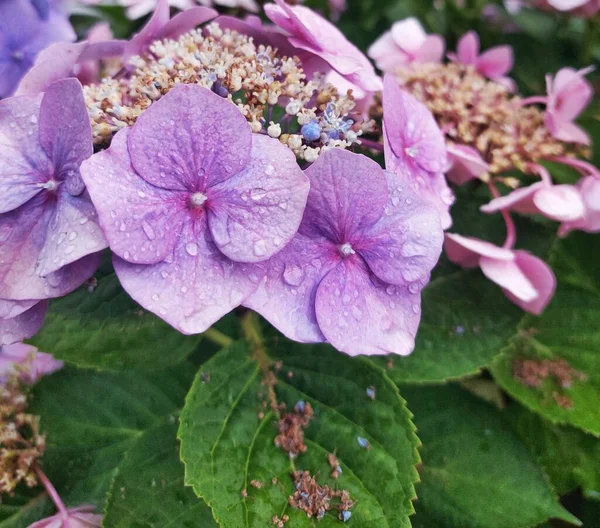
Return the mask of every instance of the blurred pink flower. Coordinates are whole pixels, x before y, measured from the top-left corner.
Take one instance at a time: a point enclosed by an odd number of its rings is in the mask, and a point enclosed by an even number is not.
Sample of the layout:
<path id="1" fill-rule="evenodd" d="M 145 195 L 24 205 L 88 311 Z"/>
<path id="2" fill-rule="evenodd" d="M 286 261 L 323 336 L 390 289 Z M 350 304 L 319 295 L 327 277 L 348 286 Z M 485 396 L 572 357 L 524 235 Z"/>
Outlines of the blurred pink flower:
<path id="1" fill-rule="evenodd" d="M 562 141 L 578 143 L 589 145 L 590 139 L 587 133 L 580 127 L 573 122 L 591 101 L 593 94 L 592 85 L 583 77 L 593 69 L 588 68 L 577 71 L 571 68 L 561 68 L 553 78 L 550 74 L 546 78 L 547 92 L 545 124 L 554 137 Z"/>
<path id="2" fill-rule="evenodd" d="M 27 384 L 34 384 L 43 376 L 54 372 L 61 369 L 64 365 L 62 361 L 55 360 L 52 355 L 38 351 L 35 347 L 21 343 L 14 344 L 0 347 L 0 382 L 4 382 L 11 373 L 17 373 L 22 381 Z"/>
<path id="3" fill-rule="evenodd" d="M 282 0 L 275 0 L 275 4 L 266 4 L 264 8 L 268 18 L 288 35 L 288 42 L 294 47 L 307 52 L 321 63 L 336 71 L 348 81 L 366 91 L 372 92 L 382 90 L 382 83 L 372 65 L 364 54 L 346 38 L 340 30 L 328 21 L 310 9 L 301 5 L 293 6 L 288 5 Z M 323 72 L 328 73 L 329 69 Z"/>
<path id="4" fill-rule="evenodd" d="M 368 54 L 375 62 L 378 68 L 383 71 L 392 73 L 399 67 L 412 63 L 425 63 L 432 62 L 437 63 L 442 60 L 445 49 L 444 39 L 438 35 L 427 35 L 418 20 L 413 17 L 394 23 L 390 31 L 386 32 L 369 47 Z"/>
<path id="5" fill-rule="evenodd" d="M 60 512 L 55 515 L 31 524 L 28 528 L 98 528 L 102 526 L 102 515 L 93 513 L 95 510 L 95 506 L 89 505 L 85 505 L 74 508 L 70 508 L 64 512 Z"/>
<path id="6" fill-rule="evenodd" d="M 511 46 L 506 45 L 494 47 L 480 54 L 480 41 L 476 32 L 470 31 L 459 40 L 456 54 L 449 54 L 450 58 L 455 61 L 467 65 L 472 65 L 478 73 L 490 79 L 505 85 L 512 91 L 514 88 L 514 81 L 505 75 L 512 69 L 514 62 L 513 51 Z"/>
<path id="7" fill-rule="evenodd" d="M 452 182 L 458 185 L 463 185 L 473 179 L 480 178 L 489 171 L 490 167 L 483 159 L 478 151 L 474 148 L 467 145 L 459 145 L 447 144 L 447 151 L 450 164 L 450 168 L 446 173 L 447 178 Z"/>
<path id="8" fill-rule="evenodd" d="M 594 15 L 600 11 L 600 0 L 545 0 L 542 2 L 537 2 L 563 12 L 572 12 L 575 14 L 590 17 Z"/>
<path id="9" fill-rule="evenodd" d="M 562 237 L 566 236 L 571 230 L 579 230 L 591 233 L 596 233 L 600 232 L 600 173 L 596 176 L 588 176 L 580 179 L 577 184 L 577 188 L 584 206 L 584 211 L 581 217 L 573 221 L 566 221 L 560 226 L 558 234 Z"/>
<path id="10" fill-rule="evenodd" d="M 551 269 L 545 262 L 525 251 L 508 249 L 496 246 L 488 242 L 474 238 L 447 233 L 445 240 L 444 248 L 449 260 L 460 266 L 467 268 L 480 267 L 486 277 L 501 287 L 506 297 L 526 311 L 537 315 L 541 314 L 553 296 L 556 285 L 556 279 Z"/>

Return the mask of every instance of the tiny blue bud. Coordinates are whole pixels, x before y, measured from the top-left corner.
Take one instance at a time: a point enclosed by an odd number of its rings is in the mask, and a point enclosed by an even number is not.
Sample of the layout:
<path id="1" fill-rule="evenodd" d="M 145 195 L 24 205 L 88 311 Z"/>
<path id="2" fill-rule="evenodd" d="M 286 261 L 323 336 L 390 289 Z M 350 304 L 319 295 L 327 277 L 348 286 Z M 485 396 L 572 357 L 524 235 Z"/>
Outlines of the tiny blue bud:
<path id="1" fill-rule="evenodd" d="M 225 98 L 229 95 L 229 91 L 218 81 L 216 81 L 211 85 L 211 90 L 218 95 L 224 98 Z"/>
<path id="2" fill-rule="evenodd" d="M 302 126 L 301 132 L 305 140 L 311 142 L 315 141 L 319 139 L 321 134 L 321 129 L 319 125 L 316 121 L 312 121 Z"/>
<path id="3" fill-rule="evenodd" d="M 304 400 L 299 400 L 296 404 L 294 410 L 299 413 L 304 413 L 305 409 L 305 404 Z"/>
<path id="4" fill-rule="evenodd" d="M 342 468 L 340 467 L 342 466 L 337 465 L 336 467 L 336 471 L 340 474 L 344 473 L 343 472 Z"/>
<path id="5" fill-rule="evenodd" d="M 455 329 L 455 333 L 460 336 L 464 335 L 465 331 L 465 328 L 461 325 L 457 325 Z"/>
<path id="6" fill-rule="evenodd" d="M 374 387 L 371 386 L 366 389 L 366 393 L 368 397 L 372 400 L 375 399 L 375 395 L 376 395 Z"/>
<path id="7" fill-rule="evenodd" d="M 357 437 L 357 441 L 360 447 L 367 449 L 370 445 L 367 439 L 366 439 L 362 437 Z"/>
<path id="8" fill-rule="evenodd" d="M 335 129 L 331 129 L 327 131 L 327 134 L 328 138 L 335 140 L 338 140 L 339 138 L 339 131 Z"/>
<path id="9" fill-rule="evenodd" d="M 350 511 L 345 510 L 341 512 L 340 513 L 340 517 L 343 522 L 346 522 L 351 518 L 352 514 Z"/>

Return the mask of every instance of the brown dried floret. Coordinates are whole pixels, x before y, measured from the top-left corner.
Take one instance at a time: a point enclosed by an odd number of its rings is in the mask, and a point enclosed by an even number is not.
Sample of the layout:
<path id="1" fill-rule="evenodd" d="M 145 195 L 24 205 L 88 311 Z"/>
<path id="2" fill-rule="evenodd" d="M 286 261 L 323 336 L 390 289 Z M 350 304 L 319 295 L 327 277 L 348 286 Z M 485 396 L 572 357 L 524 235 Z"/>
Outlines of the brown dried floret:
<path id="1" fill-rule="evenodd" d="M 332 469 L 331 477 L 335 479 L 339 478 L 339 477 L 342 473 L 342 469 L 340 465 L 339 461 L 335 455 L 329 452 L 328 457 L 328 462 L 330 466 Z"/>
<path id="2" fill-rule="evenodd" d="M 525 385 L 537 388 L 541 386 L 546 379 L 550 378 L 555 379 L 562 389 L 571 387 L 574 381 L 585 381 L 587 378 L 586 374 L 575 369 L 565 360 L 561 358 L 553 360 L 547 359 L 532 359 L 516 358 L 513 363 L 513 375 L 517 381 Z"/>
<path id="3" fill-rule="evenodd" d="M 354 503 L 351 499 L 349 493 L 345 490 L 332 490 L 328 485 L 320 486 L 313 476 L 307 471 L 297 471 L 292 474 L 296 490 L 289 498 L 288 502 L 292 507 L 300 509 L 310 518 L 322 519 L 326 512 L 336 508 L 340 513 L 347 512 L 353 507 Z M 335 498 L 337 504 L 331 504 Z M 343 518 L 348 518 L 350 514 L 346 514 Z"/>
<path id="4" fill-rule="evenodd" d="M 284 414 L 280 419 L 278 423 L 279 433 L 274 441 L 275 445 L 285 451 L 293 458 L 300 454 L 305 452 L 307 448 L 304 442 L 304 428 L 307 427 L 314 414 L 312 407 L 309 402 L 299 401 L 294 408 L 294 412 Z"/>

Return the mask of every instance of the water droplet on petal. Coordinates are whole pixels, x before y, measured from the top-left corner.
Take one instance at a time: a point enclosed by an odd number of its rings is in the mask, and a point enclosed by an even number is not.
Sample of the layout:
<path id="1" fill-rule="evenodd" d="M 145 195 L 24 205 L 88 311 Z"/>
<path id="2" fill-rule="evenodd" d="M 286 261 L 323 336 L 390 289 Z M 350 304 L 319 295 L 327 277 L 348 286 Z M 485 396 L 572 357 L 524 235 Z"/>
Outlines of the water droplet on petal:
<path id="1" fill-rule="evenodd" d="M 198 253 L 198 246 L 195 242 L 191 242 L 186 244 L 185 248 L 187 253 L 192 256 L 196 256 Z"/>
<path id="2" fill-rule="evenodd" d="M 286 283 L 292 286 L 300 286 L 304 279 L 304 271 L 298 266 L 294 264 L 286 264 L 283 274 L 283 277 Z"/>
<path id="3" fill-rule="evenodd" d="M 142 221 L 142 228 L 147 237 L 151 240 L 155 240 L 155 233 L 151 225 L 146 221 Z"/>
<path id="4" fill-rule="evenodd" d="M 265 169 L 265 174 L 267 175 L 271 175 L 273 174 L 275 170 L 274 166 L 270 165 L 267 165 Z"/>
<path id="5" fill-rule="evenodd" d="M 409 291 L 414 294 L 418 293 L 420 288 L 418 283 L 414 282 L 410 284 L 409 285 Z"/>
<path id="6" fill-rule="evenodd" d="M 417 304 L 413 304 L 412 307 L 413 312 L 416 314 L 418 314 L 420 311 L 420 306 Z"/>
<path id="7" fill-rule="evenodd" d="M 253 201 L 257 201 L 262 199 L 263 198 L 267 195 L 267 191 L 265 189 L 259 188 L 255 188 L 250 191 L 250 196 Z"/>
<path id="8" fill-rule="evenodd" d="M 254 247 L 254 252 L 256 256 L 262 256 L 266 254 L 267 248 L 265 240 L 259 240 L 255 242 Z"/>

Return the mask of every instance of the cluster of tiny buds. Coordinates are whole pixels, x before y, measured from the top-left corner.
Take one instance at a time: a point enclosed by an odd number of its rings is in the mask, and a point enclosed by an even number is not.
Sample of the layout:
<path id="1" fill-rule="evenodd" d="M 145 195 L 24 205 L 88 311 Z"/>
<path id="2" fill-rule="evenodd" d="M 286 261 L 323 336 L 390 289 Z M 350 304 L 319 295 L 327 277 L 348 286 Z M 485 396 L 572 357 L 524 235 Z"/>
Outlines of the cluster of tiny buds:
<path id="1" fill-rule="evenodd" d="M 19 379 L 17 371 L 14 375 L 10 375 L 0 387 L 0 499 L 2 494 L 12 494 L 18 485 L 23 482 L 30 488 L 38 484 L 38 480 L 35 470 L 36 461 L 43 455 L 46 445 L 45 436 L 40 433 L 39 426 L 39 417 L 26 412 L 28 403 L 26 388 Z"/>
<path id="2" fill-rule="evenodd" d="M 446 64 L 427 63 L 411 65 L 398 70 L 398 77 L 401 84 L 418 99 L 426 104 L 450 142 L 470 146 L 477 150 L 488 164 L 492 175 L 498 175 L 514 169 L 527 172 L 530 165 L 551 157 L 568 155 L 574 152 L 574 147 L 553 137 L 544 124 L 544 111 L 534 106 L 523 106 L 520 97 L 513 94 L 503 85 L 487 79 L 475 71 L 474 67 L 453 62 Z"/>
<path id="3" fill-rule="evenodd" d="M 373 124 L 354 116 L 355 102 L 351 93 L 341 94 L 319 74 L 307 79 L 298 57 L 279 56 L 277 49 L 268 46 L 256 45 L 251 37 L 229 29 L 223 29 L 214 21 L 203 29 L 191 31 L 174 40 L 160 40 L 153 43 L 146 54 L 131 58 L 119 77 L 106 77 L 99 84 L 86 86 L 84 90 L 95 143 L 104 146 L 118 130 L 133 125 L 140 114 L 177 84 L 198 84 L 231 101 L 247 119 L 253 132 L 265 134 L 280 141 L 291 149 L 299 159 L 313 163 L 323 151 L 333 148 L 347 148 L 358 143 L 361 135 L 372 128 Z"/>

